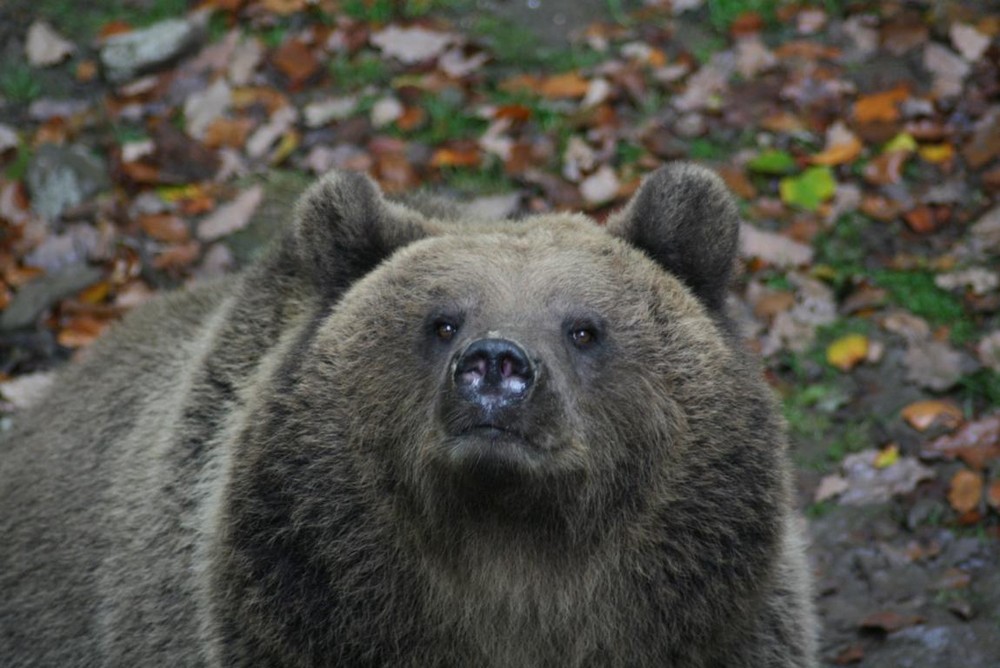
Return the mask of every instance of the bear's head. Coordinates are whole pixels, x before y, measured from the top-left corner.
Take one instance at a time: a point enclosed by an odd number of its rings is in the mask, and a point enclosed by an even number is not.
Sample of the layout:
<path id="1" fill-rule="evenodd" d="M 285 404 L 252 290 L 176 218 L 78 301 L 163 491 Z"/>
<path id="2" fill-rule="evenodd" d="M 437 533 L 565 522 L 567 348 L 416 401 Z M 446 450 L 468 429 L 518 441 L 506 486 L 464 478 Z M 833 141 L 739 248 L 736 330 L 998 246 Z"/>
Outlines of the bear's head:
<path id="1" fill-rule="evenodd" d="M 776 462 L 780 429 L 754 365 L 748 364 L 723 310 L 737 242 L 739 216 L 731 196 L 714 173 L 688 165 L 671 165 L 646 178 L 628 205 L 602 226 L 583 215 L 554 214 L 502 222 L 436 220 L 385 198 L 366 176 L 338 173 L 327 176 L 301 198 L 288 241 L 326 305 L 285 369 L 265 447 L 260 456 L 298 469 L 270 476 L 303 508 L 299 514 L 326 525 L 336 523 L 344 495 L 371 500 L 375 512 L 398 518 L 384 526 L 405 527 L 416 543 L 458 555 L 465 549 L 572 551 L 596 549 L 608 535 L 636 531 L 671 507 L 677 521 L 701 522 L 702 503 L 720 517 L 755 518 L 776 506 L 781 468 Z M 736 467 L 754 480 L 728 491 Z M 473 533 L 490 536 L 489 540 L 466 540 Z"/>

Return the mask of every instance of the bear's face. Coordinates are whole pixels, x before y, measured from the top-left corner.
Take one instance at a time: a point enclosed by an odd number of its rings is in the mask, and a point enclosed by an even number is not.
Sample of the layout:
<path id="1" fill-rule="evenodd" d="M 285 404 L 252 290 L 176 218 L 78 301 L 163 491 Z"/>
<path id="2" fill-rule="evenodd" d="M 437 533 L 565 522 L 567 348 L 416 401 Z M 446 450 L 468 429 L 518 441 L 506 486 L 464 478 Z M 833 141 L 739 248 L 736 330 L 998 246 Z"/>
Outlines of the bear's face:
<path id="1" fill-rule="evenodd" d="M 647 225 L 662 210 L 659 201 L 642 208 L 642 197 L 665 185 L 647 182 L 630 206 L 604 230 L 583 216 L 541 216 L 523 222 L 449 224 L 421 221 L 378 200 L 362 213 L 378 224 L 372 232 L 353 231 L 353 243 L 372 240 L 391 249 L 384 261 L 353 283 L 320 324 L 308 352 L 302 384 L 310 398 L 312 431 L 325 424 L 328 434 L 311 433 L 312 444 L 341 443 L 368 483 L 384 488 L 386 503 L 445 529 L 469 520 L 481 530 L 499 527 L 507 535 L 542 529 L 548 541 L 557 533 L 585 543 L 655 487 L 669 486 L 670 472 L 689 444 L 686 414 L 714 386 L 731 353 L 713 317 L 732 262 L 735 216 L 728 211 L 697 224 L 712 231 L 707 240 L 687 233 L 683 211 Z M 379 257 L 376 251 L 362 248 L 349 257 Z M 678 254 L 680 271 L 661 263 Z M 711 179 L 701 195 L 719 195 Z M 396 248 L 384 240 L 405 239 Z M 730 205 L 725 198 L 707 207 Z"/>

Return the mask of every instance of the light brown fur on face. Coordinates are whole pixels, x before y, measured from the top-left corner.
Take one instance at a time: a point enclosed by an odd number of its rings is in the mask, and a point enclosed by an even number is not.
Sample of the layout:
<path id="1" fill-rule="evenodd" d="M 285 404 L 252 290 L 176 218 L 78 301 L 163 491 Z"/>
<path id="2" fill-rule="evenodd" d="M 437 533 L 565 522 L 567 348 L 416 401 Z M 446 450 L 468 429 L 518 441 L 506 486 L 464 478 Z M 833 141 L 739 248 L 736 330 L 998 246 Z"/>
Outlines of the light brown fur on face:
<path id="1" fill-rule="evenodd" d="M 697 168 L 677 164 L 650 176 L 630 204 L 603 229 L 584 216 L 552 215 L 517 222 L 466 220 L 454 206 L 388 203 L 366 177 L 331 174 L 302 197 L 287 235 L 262 262 L 238 279 L 157 302 L 133 315 L 82 364 L 70 369 L 45 405 L 16 419 L 15 431 L 4 439 L 0 491 L 0 591 L 0 652 L 13 665 L 62 664 L 364 666 L 815 666 L 814 624 L 799 529 L 792 518 L 783 427 L 769 390 L 732 332 L 723 305 L 739 222 L 732 200 L 715 176 Z"/>

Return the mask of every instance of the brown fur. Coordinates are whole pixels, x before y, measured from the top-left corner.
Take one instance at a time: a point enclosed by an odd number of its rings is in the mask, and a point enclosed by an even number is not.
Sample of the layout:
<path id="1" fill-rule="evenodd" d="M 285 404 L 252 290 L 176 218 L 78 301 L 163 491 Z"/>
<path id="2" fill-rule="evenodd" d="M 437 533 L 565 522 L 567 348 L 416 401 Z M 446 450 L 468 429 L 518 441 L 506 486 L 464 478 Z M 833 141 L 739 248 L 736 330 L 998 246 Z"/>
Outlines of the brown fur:
<path id="1" fill-rule="evenodd" d="M 3 444 L 0 477 L 0 653 L 6 665 L 569 666 L 813 666 L 814 626 L 799 533 L 791 517 L 785 441 L 770 392 L 732 334 L 722 306 L 736 242 L 737 213 L 719 180 L 705 170 L 678 164 L 655 173 L 606 231 L 583 216 L 547 215 L 519 222 L 457 221 L 452 209 L 388 203 L 366 177 L 330 174 L 302 198 L 289 231 L 264 260 L 240 278 L 165 299 L 141 310 L 97 346 L 87 361 L 68 370 L 46 403 L 17 420 Z M 450 385 L 455 358 L 469 340 L 498 336 L 524 347 L 538 369 L 529 398 L 504 415 L 504 436 L 479 437 Z M 582 322 L 598 333 L 595 345 L 577 349 L 566 337 Z M 453 341 L 436 339 L 434 324 L 443 317 L 459 325 Z M 487 465 L 496 451 L 504 465 Z"/>

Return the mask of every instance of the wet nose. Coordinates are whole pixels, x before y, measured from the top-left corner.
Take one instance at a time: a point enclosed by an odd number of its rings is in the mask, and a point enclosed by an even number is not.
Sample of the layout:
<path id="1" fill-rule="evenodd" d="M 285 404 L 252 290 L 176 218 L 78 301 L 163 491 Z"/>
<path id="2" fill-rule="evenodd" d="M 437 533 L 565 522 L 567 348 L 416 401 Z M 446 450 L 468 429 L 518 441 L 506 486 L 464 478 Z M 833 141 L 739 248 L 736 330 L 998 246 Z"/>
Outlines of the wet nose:
<path id="1" fill-rule="evenodd" d="M 513 341 L 500 338 L 487 338 L 474 341 L 466 347 L 456 360 L 453 380 L 460 396 L 466 401 L 484 406 L 503 406 L 521 401 L 529 394 L 536 375 L 532 362 L 524 349 Z"/>

